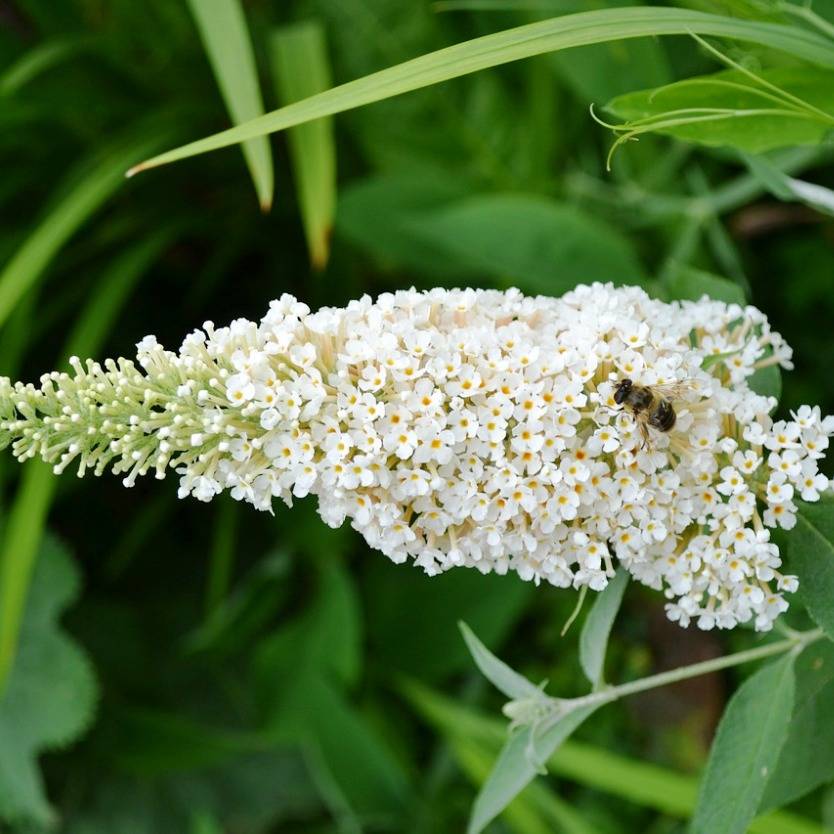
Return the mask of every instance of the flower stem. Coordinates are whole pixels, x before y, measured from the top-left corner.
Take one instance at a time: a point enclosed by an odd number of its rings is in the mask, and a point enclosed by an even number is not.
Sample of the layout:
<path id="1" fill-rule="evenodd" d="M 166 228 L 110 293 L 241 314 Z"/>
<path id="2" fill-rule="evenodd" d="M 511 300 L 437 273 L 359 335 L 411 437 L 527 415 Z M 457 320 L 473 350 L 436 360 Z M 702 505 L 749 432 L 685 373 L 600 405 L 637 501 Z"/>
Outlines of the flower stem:
<path id="1" fill-rule="evenodd" d="M 825 636 L 820 628 L 798 633 L 792 637 L 755 648 L 681 667 L 608 688 L 573 700 L 570 705 L 574 709 L 611 702 L 620 698 L 680 681 L 793 650 L 800 650 Z"/>

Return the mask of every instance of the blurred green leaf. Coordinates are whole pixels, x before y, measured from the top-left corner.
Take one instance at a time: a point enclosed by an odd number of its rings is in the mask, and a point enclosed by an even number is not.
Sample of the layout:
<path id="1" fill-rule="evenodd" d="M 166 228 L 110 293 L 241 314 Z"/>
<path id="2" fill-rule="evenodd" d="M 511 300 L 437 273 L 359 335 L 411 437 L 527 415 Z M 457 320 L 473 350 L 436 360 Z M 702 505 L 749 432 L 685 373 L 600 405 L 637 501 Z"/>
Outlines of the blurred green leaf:
<path id="1" fill-rule="evenodd" d="M 281 675 L 301 676 L 307 670 L 350 684 L 356 683 L 360 674 L 361 656 L 360 652 L 361 630 L 359 605 L 350 576 L 337 562 L 325 562 L 319 572 L 319 586 L 313 603 L 297 618 L 265 638 L 258 645 L 254 660 L 254 669 L 259 692 L 268 703 L 274 702 L 287 682 Z"/>
<path id="2" fill-rule="evenodd" d="M 135 774 L 156 776 L 164 773 L 211 767 L 247 753 L 262 751 L 268 746 L 267 740 L 256 733 L 237 731 L 196 722 L 182 715 L 143 708 L 123 708 L 117 710 L 111 722 L 113 733 L 108 740 L 113 758 L 120 768 Z"/>
<path id="3" fill-rule="evenodd" d="M 720 722 L 701 784 L 697 804 L 691 826 L 692 834 L 745 834 L 755 816 L 768 781 L 775 768 L 787 734 L 793 708 L 795 684 L 794 657 L 791 653 L 769 664 L 748 678 L 734 694 L 727 706 Z"/>
<path id="4" fill-rule="evenodd" d="M 790 177 L 782 171 L 766 157 L 745 155 L 743 159 L 753 175 L 775 196 L 781 200 L 789 202 L 799 202 L 823 214 L 834 216 L 834 191 L 823 186 Z"/>
<path id="5" fill-rule="evenodd" d="M 203 623 L 185 637 L 184 646 L 187 652 L 211 651 L 225 656 L 243 647 L 269 620 L 282 605 L 289 593 L 290 559 L 285 551 L 277 551 L 261 558 L 257 563 L 222 602 L 213 610 Z"/>
<path id="6" fill-rule="evenodd" d="M 96 699 L 96 683 L 88 660 L 76 644 L 57 625 L 63 611 L 77 599 L 79 588 L 79 574 L 66 550 L 52 538 L 44 541 L 27 601 L 21 629 L 21 647 L 0 702 L 0 818 L 9 821 L 33 821 L 43 825 L 55 819 L 45 796 L 43 783 L 36 761 L 37 755 L 44 750 L 65 747 L 83 732 L 91 721 Z"/>
<path id="7" fill-rule="evenodd" d="M 16 93 L 33 79 L 64 61 L 91 47 L 92 41 L 88 36 L 64 37 L 46 41 L 26 51 L 19 60 L 0 74 L 0 95 L 11 95 Z"/>
<path id="8" fill-rule="evenodd" d="M 796 27 L 754 22 L 672 8 L 634 7 L 590 11 L 551 19 L 484 36 L 437 51 L 337 87 L 270 113 L 241 125 L 156 156 L 131 169 L 133 173 L 231 145 L 307 122 L 494 66 L 552 51 L 591 44 L 646 36 L 696 33 L 736 39 L 774 48 L 826 67 L 834 68 L 834 55 L 826 38 Z"/>
<path id="9" fill-rule="evenodd" d="M 816 504 L 797 500 L 797 522 L 795 528 L 782 535 L 789 569 L 798 576 L 800 585 L 800 598 L 811 616 L 819 626 L 823 628 L 829 638 L 834 640 L 834 495 L 827 493 Z"/>
<path id="10" fill-rule="evenodd" d="M 32 288 L 61 248 L 95 211 L 99 209 L 123 183 L 124 167 L 164 141 L 165 137 L 149 139 L 145 136 L 117 145 L 86 160 L 70 173 L 59 191 L 63 195 L 51 208 L 0 273 L 0 327 L 4 324 L 10 313 L 22 296 Z"/>
<path id="11" fill-rule="evenodd" d="M 768 85 L 759 84 L 742 72 L 735 70 L 685 80 L 659 88 L 626 94 L 609 102 L 605 109 L 623 122 L 622 130 L 637 129 L 640 133 L 645 128 L 682 139 L 710 146 L 728 146 L 756 153 L 791 145 L 816 144 L 825 140 L 834 130 L 834 72 L 817 68 L 799 67 L 784 67 L 760 71 L 757 75 Z M 790 100 L 774 92 L 774 87 L 788 93 Z M 808 103 L 809 107 L 801 107 L 796 100 Z"/>
<path id="12" fill-rule="evenodd" d="M 744 291 L 738 284 L 716 275 L 684 264 L 675 264 L 664 277 L 663 285 L 670 300 L 685 300 L 698 301 L 705 295 L 713 299 L 730 303 L 734 303 L 744 307 L 747 302 Z"/>
<path id="13" fill-rule="evenodd" d="M 320 587 L 314 603 L 298 618 L 262 641 L 255 653 L 255 681 L 268 737 L 280 742 L 302 744 L 309 753 L 308 763 L 313 769 L 315 779 L 334 812 L 345 809 L 359 817 L 391 816 L 401 813 L 408 782 L 399 764 L 383 741 L 342 692 L 342 687 L 356 682 L 359 674 L 359 612 L 349 577 L 337 563 L 328 561 L 321 564 Z"/>
<path id="14" fill-rule="evenodd" d="M 669 83 L 672 79 L 671 69 L 662 43 L 655 39 L 645 38 L 629 43 L 615 41 L 572 49 L 568 53 L 557 52 L 552 55 L 552 61 L 559 74 L 582 102 L 605 102 L 618 95 L 640 89 L 658 87 Z M 605 5 L 610 8 L 633 6 L 637 4 L 625 0 L 606 0 Z M 581 10 L 581 4 L 576 4 L 575 12 Z"/>
<path id="15" fill-rule="evenodd" d="M 312 264 L 316 270 L 324 269 L 328 259 L 336 202 L 336 152 L 331 118 L 323 118 L 288 130 L 288 138 L 300 208 Z M 270 41 L 274 82 L 283 104 L 289 104 L 330 88 L 332 83 L 323 27 L 316 20 L 273 30 Z"/>
<path id="16" fill-rule="evenodd" d="M 459 670 L 472 668 L 468 653 L 459 635 L 457 622 L 464 619 L 486 644 L 500 646 L 535 591 L 533 586 L 513 576 L 482 575 L 475 571 L 455 570 L 429 578 L 416 569 L 406 570 L 374 555 L 376 562 L 363 583 L 366 590 L 368 634 L 376 662 L 386 668 L 388 672 L 399 671 L 427 681 L 441 679 Z"/>
<path id="17" fill-rule="evenodd" d="M 253 50 L 240 0 L 187 0 L 189 4 L 223 98 L 233 123 L 240 124 L 261 116 L 264 111 Z M 243 152 L 253 180 L 261 207 L 265 211 L 269 210 L 273 202 L 274 180 L 272 159 L 268 138 L 254 137 L 243 143 Z"/>
<path id="18" fill-rule="evenodd" d="M 748 379 L 748 383 L 751 389 L 762 396 L 774 397 L 777 400 L 781 399 L 782 387 L 782 381 L 780 368 L 776 365 L 770 365 L 757 369 Z"/>
<path id="19" fill-rule="evenodd" d="M 474 276 L 474 268 L 464 266 L 451 259 L 445 247 L 420 235 L 412 224 L 422 216 L 465 198 L 468 192 L 467 184 L 433 173 L 391 174 L 366 178 L 344 189 L 340 196 L 336 221 L 336 231 L 338 235 L 366 251 L 383 267 L 404 267 L 432 276 L 440 282 Z"/>
<path id="20" fill-rule="evenodd" d="M 795 663 L 796 688 L 794 709 L 788 730 L 788 735 L 777 764 L 768 782 L 760 808 L 764 810 L 787 805 L 817 787 L 834 779 L 834 643 L 824 640 L 816 642 L 805 649 Z"/>
<path id="21" fill-rule="evenodd" d="M 525 293 L 557 296 L 581 283 L 612 280 L 616 283 L 641 283 L 645 276 L 629 241 L 600 220 L 575 207 L 532 195 L 485 195 L 471 198 L 436 210 L 410 222 L 410 229 L 428 244 L 445 249 L 457 262 L 519 287 Z"/>
<path id="22" fill-rule="evenodd" d="M 624 592 L 628 583 L 629 573 L 621 566 L 603 591 L 599 593 L 584 622 L 580 637 L 580 663 L 587 678 L 596 690 L 603 685 L 604 664 L 609 638 L 613 624 L 621 605 Z"/>
<path id="23" fill-rule="evenodd" d="M 489 651 L 466 624 L 461 621 L 460 626 L 462 634 L 472 656 L 483 675 L 500 691 L 510 699 L 539 698 L 543 696 L 542 690 L 527 679 L 512 669 Z"/>
<path id="24" fill-rule="evenodd" d="M 312 674 L 289 683 L 286 694 L 280 703 L 280 728 L 272 727 L 272 733 L 281 728 L 286 735 L 300 741 L 311 750 L 313 767 L 320 772 L 317 780 L 326 779 L 358 818 L 383 819 L 390 825 L 402 817 L 408 793 L 408 779 L 397 759 L 373 727 L 333 684 L 320 675 Z"/>

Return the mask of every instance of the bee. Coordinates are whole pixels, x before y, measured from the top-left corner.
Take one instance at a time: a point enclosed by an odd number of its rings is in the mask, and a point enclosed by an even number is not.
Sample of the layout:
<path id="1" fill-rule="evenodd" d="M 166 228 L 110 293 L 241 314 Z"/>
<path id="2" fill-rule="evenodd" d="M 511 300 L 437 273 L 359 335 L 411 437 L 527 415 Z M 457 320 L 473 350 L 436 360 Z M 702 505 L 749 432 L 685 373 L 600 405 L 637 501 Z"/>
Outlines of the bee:
<path id="1" fill-rule="evenodd" d="M 648 386 L 637 385 L 630 379 L 624 378 L 617 383 L 613 396 L 615 403 L 628 409 L 634 418 L 641 432 L 644 447 L 652 447 L 649 426 L 663 433 L 668 433 L 675 427 L 677 416 L 672 401 L 696 389 L 694 382 L 687 380 L 671 384 Z"/>

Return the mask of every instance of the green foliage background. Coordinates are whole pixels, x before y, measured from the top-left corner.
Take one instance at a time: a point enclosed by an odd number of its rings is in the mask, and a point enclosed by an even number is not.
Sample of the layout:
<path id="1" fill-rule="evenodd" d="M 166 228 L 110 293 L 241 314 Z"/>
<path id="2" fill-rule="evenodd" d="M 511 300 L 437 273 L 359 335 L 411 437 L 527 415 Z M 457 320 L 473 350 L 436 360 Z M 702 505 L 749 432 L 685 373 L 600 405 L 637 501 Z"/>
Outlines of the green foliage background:
<path id="1" fill-rule="evenodd" d="M 785 376 L 781 410 L 809 401 L 834 412 L 834 223 L 828 213 L 797 200 L 784 174 L 834 188 L 830 126 L 799 135 L 767 123 L 769 156 L 751 162 L 732 122 L 701 145 L 689 129 L 628 142 L 605 169 L 612 134 L 590 118 L 590 103 L 610 121 L 642 114 L 639 96 L 602 111 L 617 96 L 725 69 L 690 37 L 621 41 L 543 55 L 345 113 L 307 132 L 269 138 L 276 187 L 271 212 L 262 180 L 256 193 L 239 148 L 229 148 L 124 180 L 125 169 L 140 159 L 228 127 L 229 117 L 192 13 L 198 0 L 9 0 L 0 6 L 0 374 L 32 380 L 73 353 L 126 356 L 147 332 L 171 346 L 206 319 L 259 318 L 271 298 L 290 291 L 315 308 L 411 285 L 509 286 L 555 295 L 591 279 L 641 284 L 666 297 L 749 298 L 796 349 L 796 370 Z M 455 624 L 462 619 L 509 664 L 563 696 L 583 692 L 575 629 L 560 637 L 576 595 L 462 570 L 432 579 L 368 550 L 352 531 L 325 529 L 307 500 L 270 518 L 220 499 L 207 506 L 176 500 L 174 478 L 123 489 L 116 479 L 53 478 L 0 460 L 3 524 L 2 581 L 24 608 L 17 653 L 0 707 L 0 816 L 9 831 L 79 834 L 266 834 L 270 832 L 460 832 L 502 740 L 501 725 L 486 718 L 501 703 L 474 668 Z M 489 830 L 525 834 L 672 834 L 685 831 L 712 734 L 724 705 L 745 672 L 702 678 L 616 704 L 594 716 L 551 762 L 551 776 L 528 789 Z M 266 110 L 316 92 L 329 76 L 338 84 L 462 40 L 557 14 L 628 3 L 513 2 L 407 3 L 391 0 L 250 0 L 243 5 Z M 664 620 L 661 597 L 630 586 L 610 643 L 607 678 L 623 680 L 756 644 L 754 635 L 685 632 Z M 785 773 L 813 770 L 812 783 L 769 790 L 761 810 L 789 805 L 787 814 L 758 820 L 750 830 L 800 834 L 834 829 L 834 744 L 818 744 L 811 758 L 793 749 Z M 806 739 L 832 739 L 834 684 L 807 660 L 798 673 L 815 712 L 801 727 Z M 808 79 L 801 60 L 772 50 L 722 41 L 721 51 L 747 68 Z M 779 22 L 795 20 L 776 1 L 694 0 L 679 6 Z M 276 27 L 313 22 L 320 43 L 282 41 Z M 812 103 L 833 113 L 831 70 L 821 72 Z M 250 96 L 235 119 L 256 115 L 259 102 Z M 826 0 L 815 11 L 834 26 L 834 5 Z M 798 603 L 788 619 L 803 628 L 809 620 Z M 331 210 L 334 153 L 338 173 L 335 215 Z M 3 596 L 0 625 L 12 611 L 14 596 Z M 29 581 L 28 550 L 40 549 Z"/>

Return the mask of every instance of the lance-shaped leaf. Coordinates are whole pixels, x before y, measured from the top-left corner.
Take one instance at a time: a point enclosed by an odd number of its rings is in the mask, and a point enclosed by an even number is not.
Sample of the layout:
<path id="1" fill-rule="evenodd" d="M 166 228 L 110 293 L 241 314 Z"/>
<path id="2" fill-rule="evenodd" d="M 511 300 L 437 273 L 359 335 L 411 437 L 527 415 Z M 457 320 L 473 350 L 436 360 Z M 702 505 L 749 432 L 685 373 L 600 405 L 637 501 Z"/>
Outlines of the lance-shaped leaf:
<path id="1" fill-rule="evenodd" d="M 621 604 L 623 595 L 630 575 L 621 566 L 614 577 L 596 599 L 584 623 L 580 638 L 580 663 L 587 678 L 596 689 L 603 683 L 604 661 L 611 629 Z"/>
<path id="2" fill-rule="evenodd" d="M 787 734 L 793 708 L 795 683 L 794 657 L 791 653 L 761 669 L 745 681 L 732 697 L 720 722 L 701 784 L 698 801 L 691 827 L 692 834 L 745 834 L 755 816 L 768 781 L 776 765 Z"/>
<path id="3" fill-rule="evenodd" d="M 288 139 L 297 193 L 312 264 L 319 271 L 327 264 L 336 203 L 336 153 L 331 119 L 324 118 L 290 129 Z M 282 103 L 288 104 L 316 94 L 330 88 L 332 82 L 323 29 L 318 23 L 312 21 L 274 30 L 270 42 L 274 80 Z"/>
<path id="4" fill-rule="evenodd" d="M 466 624 L 461 622 L 459 626 L 467 645 L 477 666 L 487 679 L 506 696 L 512 699 L 520 699 L 539 698 L 543 696 L 542 690 L 527 679 L 515 671 L 489 651 Z"/>
<path id="5" fill-rule="evenodd" d="M 227 109 L 234 123 L 239 124 L 261 116 L 264 111 L 253 51 L 244 16 L 239 0 L 187 0 L 193 15 Z M 254 183 L 261 207 L 266 211 L 272 206 L 274 183 L 272 159 L 268 139 L 264 136 L 251 138 L 243 144 L 243 152 Z"/>
<path id="6" fill-rule="evenodd" d="M 550 19 L 476 38 L 414 59 L 331 89 L 238 126 L 159 155 L 131 169 L 130 174 L 251 139 L 478 71 L 536 55 L 584 45 L 648 36 L 697 34 L 731 38 L 774 48 L 834 70 L 834 53 L 828 39 L 799 27 L 757 22 L 675 8 L 632 7 L 589 11 Z"/>

